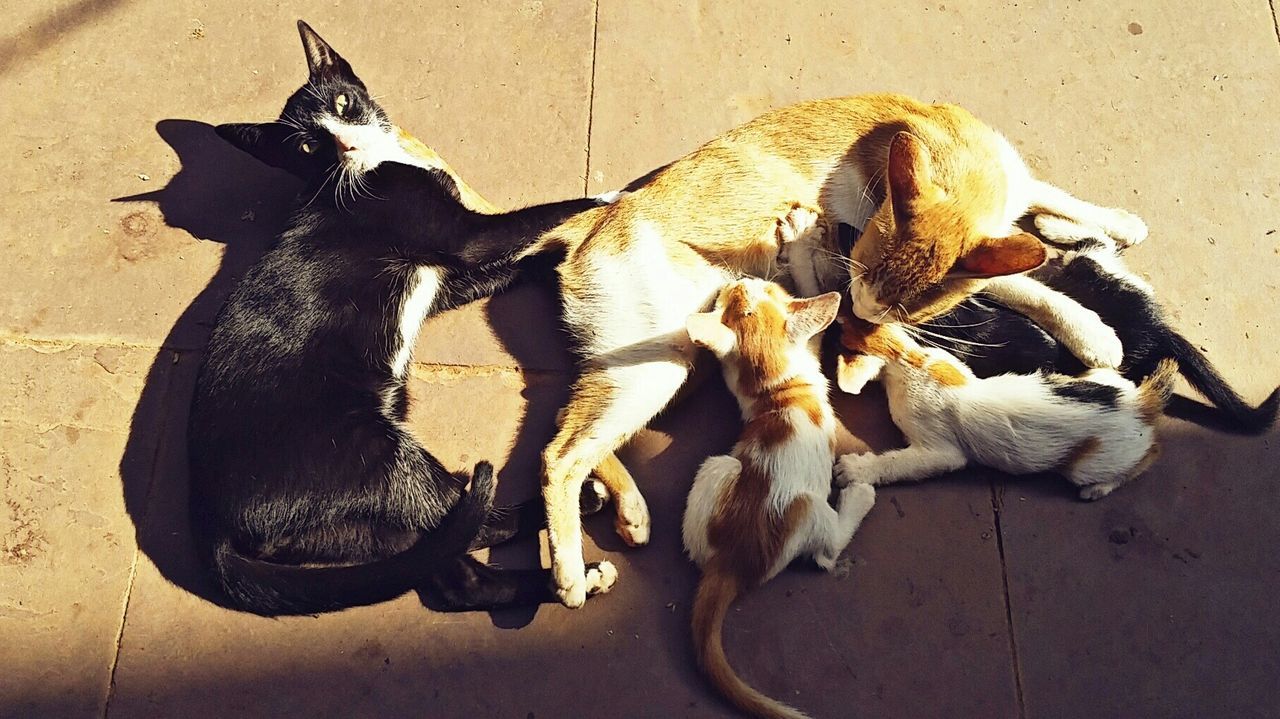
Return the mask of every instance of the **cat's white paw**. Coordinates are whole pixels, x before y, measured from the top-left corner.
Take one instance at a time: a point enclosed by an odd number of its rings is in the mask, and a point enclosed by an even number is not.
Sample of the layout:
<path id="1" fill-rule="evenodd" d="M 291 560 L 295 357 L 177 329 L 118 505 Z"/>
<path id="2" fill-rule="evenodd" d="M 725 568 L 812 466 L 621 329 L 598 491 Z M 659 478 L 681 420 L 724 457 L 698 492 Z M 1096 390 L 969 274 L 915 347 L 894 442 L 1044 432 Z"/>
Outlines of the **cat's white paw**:
<path id="1" fill-rule="evenodd" d="M 875 488 L 869 483 L 855 482 L 843 487 L 840 501 L 842 507 L 848 506 L 852 511 L 864 517 L 874 505 L 876 496 Z"/>
<path id="2" fill-rule="evenodd" d="M 1107 325 L 1094 313 L 1089 313 L 1094 316 L 1087 322 L 1077 323 L 1068 337 L 1062 338 L 1070 350 L 1087 368 L 1115 368 L 1120 366 L 1124 359 L 1124 349 L 1121 341 L 1113 328 Z"/>
<path id="3" fill-rule="evenodd" d="M 632 547 L 643 546 L 649 542 L 651 520 L 647 505 L 642 495 L 638 492 L 632 492 L 617 498 L 617 514 L 615 522 L 615 530 L 625 543 Z"/>
<path id="4" fill-rule="evenodd" d="M 786 215 L 777 221 L 776 234 L 776 239 L 780 248 L 803 237 L 817 226 L 819 215 L 817 210 L 799 205 L 794 205 Z"/>
<path id="5" fill-rule="evenodd" d="M 1122 248 L 1138 244 L 1146 239 L 1149 231 L 1145 222 L 1137 215 L 1121 209 L 1111 208 L 1112 217 L 1107 224 L 1107 232 Z"/>
<path id="6" fill-rule="evenodd" d="M 848 454 L 843 456 L 837 461 L 834 474 L 834 479 L 837 487 L 848 488 L 855 484 L 865 484 L 869 485 L 874 483 L 869 471 L 869 466 L 866 458 L 870 455 L 856 454 Z"/>
<path id="7" fill-rule="evenodd" d="M 587 595 L 587 582 L 585 574 L 585 566 L 580 558 L 574 567 L 568 567 L 569 562 L 554 562 L 553 573 L 556 586 L 556 594 L 562 604 L 568 608 L 579 608 L 585 603 Z"/>
<path id="8" fill-rule="evenodd" d="M 592 596 L 608 592 L 616 582 L 618 575 L 616 567 L 610 562 L 606 560 L 588 566 L 585 574 L 587 595 Z"/>

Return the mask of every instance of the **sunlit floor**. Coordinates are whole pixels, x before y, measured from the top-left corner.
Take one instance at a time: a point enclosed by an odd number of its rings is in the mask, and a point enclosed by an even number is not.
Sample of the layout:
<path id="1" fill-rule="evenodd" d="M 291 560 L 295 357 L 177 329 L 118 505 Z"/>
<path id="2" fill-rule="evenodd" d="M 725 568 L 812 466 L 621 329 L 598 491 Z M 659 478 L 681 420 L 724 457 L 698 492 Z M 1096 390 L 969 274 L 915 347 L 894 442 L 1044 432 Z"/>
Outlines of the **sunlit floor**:
<path id="1" fill-rule="evenodd" d="M 81 2 L 7 3 L 0 11 L 0 123 L 9 138 L 0 249 L 6 287 L 0 299 L 0 453 L 6 506 L 0 512 L 0 715 L 18 717 L 707 717 L 732 715 L 692 668 L 687 615 L 695 572 L 681 554 L 677 529 L 684 496 L 700 460 L 729 446 L 738 430 L 735 406 L 717 381 L 706 384 L 623 451 L 655 513 L 652 545 L 626 549 L 604 516 L 588 521 L 589 557 L 615 560 L 621 573 L 615 591 L 574 612 L 555 606 L 491 616 L 434 614 L 415 597 L 317 618 L 266 620 L 219 608 L 191 559 L 185 519 L 185 414 L 200 353 L 217 306 L 283 223 L 295 185 L 219 141 L 209 123 L 271 118 L 307 75 L 293 23 L 304 17 L 351 62 L 396 121 L 430 143 L 478 190 L 502 206 L 606 192 L 762 111 L 799 99 L 888 89 L 962 104 L 1007 134 L 1039 174 L 1082 197 L 1142 214 L 1153 236 L 1128 257 L 1158 290 L 1181 328 L 1250 399 L 1262 399 L 1280 379 L 1275 307 L 1280 303 L 1280 51 L 1273 8 L 1264 0 L 1197 6 L 1174 2 L 719 3 L 531 2 L 376 4 Z M 730 661 L 756 686 L 819 717 L 1236 717 L 1273 715 L 1280 702 L 1280 625 L 1274 614 L 1280 583 L 1277 435 L 1239 439 L 1169 419 L 1164 454 L 1144 478 L 1098 503 L 1082 504 L 1062 479 L 1009 480 L 983 470 L 884 492 L 834 575 L 795 568 L 737 604 L 725 632 Z M 414 429 L 451 468 L 487 458 L 502 467 L 500 496 L 511 501 L 534 496 L 539 454 L 571 376 L 550 290 L 531 285 L 433 320 L 422 332 L 413 369 Z M 847 447 L 894 442 L 881 394 L 840 403 Z M 494 553 L 503 566 L 535 566 L 541 550 L 533 542 Z"/>

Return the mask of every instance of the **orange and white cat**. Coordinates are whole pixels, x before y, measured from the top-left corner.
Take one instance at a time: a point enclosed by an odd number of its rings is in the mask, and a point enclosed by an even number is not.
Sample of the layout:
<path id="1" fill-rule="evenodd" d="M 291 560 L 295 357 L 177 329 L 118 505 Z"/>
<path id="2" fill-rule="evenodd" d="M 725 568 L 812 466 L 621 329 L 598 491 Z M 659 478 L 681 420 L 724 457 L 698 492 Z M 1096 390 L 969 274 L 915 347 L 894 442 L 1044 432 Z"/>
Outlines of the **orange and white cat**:
<path id="1" fill-rule="evenodd" d="M 1078 486 L 1081 499 L 1097 500 L 1143 472 L 1159 454 L 1154 426 L 1172 392 L 1177 366 L 1173 359 L 1161 360 L 1154 373 L 1138 386 L 1113 369 L 1093 369 L 1078 377 L 1047 373 L 1006 374 L 980 379 L 946 350 L 922 346 L 911 337 L 910 328 L 896 324 L 873 325 L 857 318 L 841 318 L 843 351 L 838 360 L 838 383 L 842 390 L 857 394 L 869 372 L 865 364 L 881 370 L 892 418 L 908 442 L 908 447 L 885 452 L 843 455 L 836 466 L 837 483 L 846 486 L 859 482 L 878 485 L 923 479 L 962 468 L 972 461 L 1015 475 L 1051 471 L 1061 474 Z"/>
<path id="2" fill-rule="evenodd" d="M 1127 212 L 1090 205 L 1032 176 L 1008 141 L 959 106 L 928 105 L 897 95 L 871 95 L 806 102 L 773 111 L 729 132 L 653 174 L 640 188 L 608 205 L 588 210 L 545 234 L 535 250 L 563 249 L 566 258 L 559 267 L 564 318 L 581 361 L 581 371 L 557 434 L 545 450 L 543 483 L 553 567 L 559 595 L 566 606 L 581 606 L 586 597 L 577 490 L 589 473 L 668 404 L 688 377 L 695 352 L 685 331 L 685 318 L 710 306 L 719 288 L 743 275 L 768 276 L 777 271 L 779 221 L 799 212 L 865 229 L 850 258 L 839 256 L 824 232 L 807 233 L 788 251 L 793 282 L 802 296 L 850 287 L 859 316 L 915 322 L 933 316 L 980 289 L 1035 320 L 1090 366 L 1115 366 L 1124 354 L 1116 334 L 1093 312 L 1041 284 L 1018 275 L 1044 262 L 1045 248 L 1034 236 L 1016 231 L 1015 222 L 1027 212 L 1060 215 L 1131 245 L 1146 237 L 1145 224 Z M 648 540 L 649 516 L 643 497 L 629 479 L 612 482 L 620 536 L 631 545 Z"/>
<path id="3" fill-rule="evenodd" d="M 692 611 L 693 636 L 698 663 L 712 683 L 734 706 L 756 717 L 801 717 L 805 715 L 750 688 L 732 669 L 722 649 L 722 626 L 728 607 L 741 593 L 774 577 L 796 558 L 808 556 L 829 572 L 874 503 L 875 493 L 869 484 L 853 484 L 839 492 L 836 509 L 829 505 L 837 426 L 817 353 L 817 338 L 836 316 L 841 297 L 834 292 L 803 300 L 794 299 L 777 284 L 749 277 L 722 288 L 712 311 L 689 316 L 687 334 L 696 345 L 710 349 L 721 361 L 725 380 L 737 398 L 746 425 L 730 455 L 709 457 L 697 472 L 684 515 L 683 538 L 687 553 L 703 570 Z"/>

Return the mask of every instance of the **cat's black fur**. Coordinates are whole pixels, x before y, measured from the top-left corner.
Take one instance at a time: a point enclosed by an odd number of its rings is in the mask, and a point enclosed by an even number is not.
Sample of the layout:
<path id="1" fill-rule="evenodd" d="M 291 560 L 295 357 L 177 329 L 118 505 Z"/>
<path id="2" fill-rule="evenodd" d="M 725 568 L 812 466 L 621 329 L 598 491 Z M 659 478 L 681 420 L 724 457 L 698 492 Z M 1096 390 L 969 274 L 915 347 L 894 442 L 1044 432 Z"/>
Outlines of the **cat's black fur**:
<path id="1" fill-rule="evenodd" d="M 1237 394 L 1199 349 L 1173 328 L 1159 303 L 1147 291 L 1115 276 L 1091 255 L 1115 252 L 1107 242 L 1088 239 L 1070 251 L 1059 255 L 1031 275 L 1097 313 L 1117 334 L 1124 348 L 1124 361 L 1119 369 L 1126 378 L 1138 383 L 1150 375 L 1163 358 L 1172 358 L 1191 385 L 1215 406 L 1211 408 L 1188 398 L 1176 397 L 1166 408 L 1166 412 L 1217 430 L 1245 434 L 1262 434 L 1274 424 L 1280 404 L 1280 387 L 1273 391 L 1258 407 L 1251 406 Z M 1043 370 L 1075 375 L 1086 369 L 1078 360 L 1027 317 L 981 297 L 967 301 L 948 314 L 924 324 L 922 329 L 945 337 L 928 337 L 940 346 L 956 353 L 980 378 L 1008 372 L 1023 373 Z"/>
<path id="2" fill-rule="evenodd" d="M 475 465 L 470 493 L 463 493 L 467 478 L 449 473 L 403 426 L 407 404 L 403 368 L 398 377 L 391 365 L 400 346 L 399 313 L 422 265 L 442 268 L 443 278 L 428 315 L 489 295 L 511 283 L 518 269 L 516 254 L 544 231 L 595 203 L 586 199 L 539 206 L 500 215 L 480 215 L 462 206 L 455 184 L 445 172 L 385 161 L 361 177 L 360 187 L 340 195 L 330 171 L 339 158 L 332 137 L 317 124 L 340 92 L 347 96 L 350 117 L 391 127 L 350 66 L 304 23 L 299 23 L 310 70 L 309 83 L 289 98 L 279 122 L 220 126 L 217 133 L 240 148 L 307 181 L 298 209 L 275 246 L 250 269 L 219 314 L 199 373 L 190 417 L 191 513 L 198 547 L 232 604 L 263 615 L 312 613 L 381 601 L 420 587 L 444 610 L 481 609 L 556 600 L 547 571 L 504 571 L 479 564 L 464 552 L 537 530 L 542 524 L 541 502 L 492 512 L 492 467 L 485 461 Z M 600 503 L 587 488 L 583 508 L 596 509 Z"/>

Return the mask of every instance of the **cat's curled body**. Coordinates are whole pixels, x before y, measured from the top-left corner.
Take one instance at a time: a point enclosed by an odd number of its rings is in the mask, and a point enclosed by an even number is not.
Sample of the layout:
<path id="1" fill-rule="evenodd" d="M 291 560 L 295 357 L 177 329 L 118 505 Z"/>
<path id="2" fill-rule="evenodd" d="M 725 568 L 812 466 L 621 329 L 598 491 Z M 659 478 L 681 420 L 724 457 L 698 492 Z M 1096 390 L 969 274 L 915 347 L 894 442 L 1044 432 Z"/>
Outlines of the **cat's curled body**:
<path id="1" fill-rule="evenodd" d="M 443 165 L 395 130 L 346 62 L 303 23 L 299 24 L 311 74 L 308 83 L 290 98 L 277 122 L 218 126 L 219 135 L 263 161 L 289 171 L 307 182 L 297 209 L 277 242 L 246 274 L 219 313 L 198 376 L 189 423 L 192 519 L 198 548 L 234 607 L 266 615 L 318 612 L 388 599 L 413 588 L 422 588 L 441 608 L 458 610 L 553 600 L 546 571 L 502 571 L 480 564 L 465 554 L 469 546 L 487 546 L 540 527 L 541 504 L 499 512 L 484 511 L 492 500 L 492 468 L 481 462 L 472 478 L 477 495 L 441 533 L 440 524 L 462 496 L 466 478 L 452 474 L 406 430 L 406 376 L 419 326 L 426 317 L 491 293 L 512 282 L 518 267 L 516 254 L 543 231 L 595 202 L 578 200 L 505 213 L 477 212 L 466 205 L 484 204 Z M 611 566 L 593 566 L 593 591 L 607 590 L 613 575 Z"/>
<path id="2" fill-rule="evenodd" d="M 842 390 L 859 389 L 866 370 L 851 371 L 858 363 L 869 364 L 880 371 L 892 418 L 907 440 L 908 447 L 884 452 L 844 455 L 835 465 L 839 485 L 863 482 L 876 485 L 924 479 L 961 468 L 971 461 L 1013 474 L 1055 471 L 1078 486 L 1081 499 L 1100 499 L 1142 472 L 1159 454 L 1154 425 L 1170 395 L 1176 368 L 1171 360 L 1163 360 L 1142 385 L 1135 385 L 1111 368 L 1092 369 L 1078 377 L 1038 372 L 1023 375 L 1007 374 L 981 379 L 947 351 L 918 344 L 901 324 L 871 325 L 857 318 L 842 317 L 842 351 L 838 358 L 838 383 Z M 847 377 L 856 377 L 859 384 L 848 386 Z"/>

